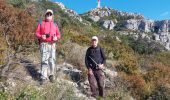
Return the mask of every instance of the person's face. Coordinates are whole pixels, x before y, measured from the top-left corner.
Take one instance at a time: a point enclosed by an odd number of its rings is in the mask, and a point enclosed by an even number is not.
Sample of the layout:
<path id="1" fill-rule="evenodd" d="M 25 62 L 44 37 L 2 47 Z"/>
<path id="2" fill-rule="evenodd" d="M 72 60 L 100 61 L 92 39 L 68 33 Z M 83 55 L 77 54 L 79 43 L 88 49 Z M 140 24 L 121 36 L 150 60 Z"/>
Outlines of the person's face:
<path id="1" fill-rule="evenodd" d="M 92 41 L 92 45 L 93 47 L 97 47 L 98 43 L 98 40 L 94 39 Z"/>
<path id="2" fill-rule="evenodd" d="M 48 12 L 48 14 L 47 12 L 45 16 L 48 21 L 51 21 L 53 17 L 52 13 L 50 12 Z"/>

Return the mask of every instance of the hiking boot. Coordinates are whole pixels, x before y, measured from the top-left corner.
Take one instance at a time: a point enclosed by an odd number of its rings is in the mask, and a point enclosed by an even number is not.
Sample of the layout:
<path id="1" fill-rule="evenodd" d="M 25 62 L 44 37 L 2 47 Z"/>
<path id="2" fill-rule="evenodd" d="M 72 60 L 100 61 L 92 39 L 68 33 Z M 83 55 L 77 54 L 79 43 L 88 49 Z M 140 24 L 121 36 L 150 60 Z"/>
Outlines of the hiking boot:
<path id="1" fill-rule="evenodd" d="M 43 85 L 45 81 L 45 79 L 40 79 L 40 85 Z"/>
<path id="2" fill-rule="evenodd" d="M 54 83 L 54 79 L 55 80 L 53 75 L 50 75 L 49 78 L 50 82 Z"/>

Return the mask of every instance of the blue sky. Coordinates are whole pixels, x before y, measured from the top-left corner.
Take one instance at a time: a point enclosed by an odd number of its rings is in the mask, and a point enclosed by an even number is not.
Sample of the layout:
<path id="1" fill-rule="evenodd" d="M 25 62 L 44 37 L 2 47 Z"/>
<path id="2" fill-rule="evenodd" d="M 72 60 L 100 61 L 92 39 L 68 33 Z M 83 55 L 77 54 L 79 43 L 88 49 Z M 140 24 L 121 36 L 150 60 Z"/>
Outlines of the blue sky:
<path id="1" fill-rule="evenodd" d="M 155 20 L 159 20 L 170 19 L 170 0 L 101 0 L 101 6 L 107 6 L 111 8 L 116 9 L 121 11 L 130 12 L 143 14 L 146 18 Z M 97 0 L 52 0 L 50 1 L 57 2 L 61 2 L 68 8 L 74 10 L 78 13 L 81 14 L 86 12 L 94 8 L 96 8 L 97 4 Z"/>

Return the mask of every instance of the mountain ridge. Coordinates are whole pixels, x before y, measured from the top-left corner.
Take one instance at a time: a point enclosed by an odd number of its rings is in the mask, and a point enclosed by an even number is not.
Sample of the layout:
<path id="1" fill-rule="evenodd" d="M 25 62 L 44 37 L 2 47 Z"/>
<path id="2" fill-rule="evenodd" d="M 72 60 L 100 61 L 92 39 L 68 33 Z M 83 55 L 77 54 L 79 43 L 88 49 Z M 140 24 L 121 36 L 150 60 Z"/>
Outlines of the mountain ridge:
<path id="1" fill-rule="evenodd" d="M 67 9 L 64 4 L 58 2 L 54 2 L 57 3 L 61 8 L 61 9 L 65 10 L 65 12 L 77 19 L 81 22 L 83 22 L 84 19 L 82 18 L 86 18 L 87 20 L 87 17 L 93 21 L 93 22 L 101 24 L 100 25 L 100 26 L 106 29 L 110 30 L 114 30 L 116 26 L 121 24 L 121 28 L 123 28 L 134 31 L 139 30 L 139 31 L 149 33 L 149 32 L 153 33 L 150 39 L 155 40 L 155 41 L 160 43 L 168 50 L 170 50 L 170 33 L 169 35 L 170 29 L 170 20 L 161 20 L 159 21 L 155 20 L 145 19 L 145 17 L 141 14 L 124 12 L 112 9 L 112 8 L 107 7 L 99 8 L 95 8 L 83 14 L 78 15 L 75 11 Z"/>

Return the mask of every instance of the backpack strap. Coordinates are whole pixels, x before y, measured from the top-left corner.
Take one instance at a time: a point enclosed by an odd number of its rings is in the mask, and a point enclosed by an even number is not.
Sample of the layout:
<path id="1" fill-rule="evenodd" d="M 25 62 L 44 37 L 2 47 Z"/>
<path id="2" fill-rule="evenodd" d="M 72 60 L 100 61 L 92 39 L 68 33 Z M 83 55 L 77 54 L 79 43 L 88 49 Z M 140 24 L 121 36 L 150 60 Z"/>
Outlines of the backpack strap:
<path id="1" fill-rule="evenodd" d="M 42 24 L 42 19 L 40 18 L 39 17 L 39 22 L 38 23 L 40 24 L 40 28 Z M 40 44 L 41 39 L 38 39 L 38 43 Z"/>
<path id="2" fill-rule="evenodd" d="M 106 59 L 103 49 L 99 46 L 100 48 L 100 52 L 103 59 L 104 60 Z M 105 61 L 103 62 L 105 65 L 106 62 Z"/>
<path id="3" fill-rule="evenodd" d="M 42 20 L 43 19 L 39 18 L 39 23 L 41 27 L 42 21 Z"/>
<path id="4" fill-rule="evenodd" d="M 99 46 L 100 50 L 100 51 L 102 58 L 104 58 L 103 55 L 102 49 L 101 46 Z"/>
<path id="5" fill-rule="evenodd" d="M 58 23 L 54 22 L 54 25 L 57 26 L 57 24 Z"/>

